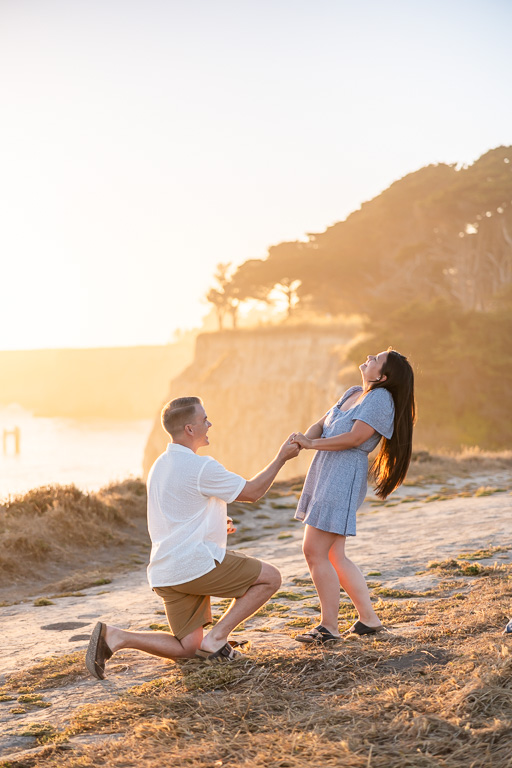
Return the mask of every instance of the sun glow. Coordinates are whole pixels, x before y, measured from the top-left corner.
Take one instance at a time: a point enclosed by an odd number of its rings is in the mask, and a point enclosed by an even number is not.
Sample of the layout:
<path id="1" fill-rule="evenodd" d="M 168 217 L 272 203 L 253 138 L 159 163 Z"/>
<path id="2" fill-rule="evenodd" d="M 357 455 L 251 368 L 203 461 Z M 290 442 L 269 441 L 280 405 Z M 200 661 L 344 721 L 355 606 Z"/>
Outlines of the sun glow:
<path id="1" fill-rule="evenodd" d="M 416 7 L 397 2 L 373 8 L 370 22 L 364 6 L 327 3 L 297 6 L 289 0 L 279 5 L 210 2 L 126 4 L 119 0 L 71 4 L 61 0 L 4 0 L 0 8 L 0 67 L 7 75 L 0 84 L 3 108 L 0 143 L 3 152 L 0 188 L 2 276 L 4 285 L 0 307 L 0 349 L 121 345 L 168 342 L 174 329 L 197 326 L 208 309 L 202 298 L 211 286 L 216 264 L 265 257 L 269 246 L 324 230 L 405 174 L 431 162 L 471 162 L 487 148 L 506 142 L 512 117 L 510 101 L 505 100 L 508 51 L 507 22 L 511 9 L 500 4 L 500 15 L 456 1 L 448 8 L 437 0 L 421 11 L 421 28 Z M 474 82 L 486 82 L 475 103 Z M 431 56 L 431 39 L 436 38 L 436 57 Z"/>

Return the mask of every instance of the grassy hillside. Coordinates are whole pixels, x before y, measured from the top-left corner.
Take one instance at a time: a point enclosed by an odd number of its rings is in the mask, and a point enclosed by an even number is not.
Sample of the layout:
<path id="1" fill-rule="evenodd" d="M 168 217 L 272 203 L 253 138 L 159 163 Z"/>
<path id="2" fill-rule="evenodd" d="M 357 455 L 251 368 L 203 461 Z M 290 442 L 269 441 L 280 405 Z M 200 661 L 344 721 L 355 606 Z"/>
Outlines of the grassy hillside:
<path id="1" fill-rule="evenodd" d="M 106 487 L 95 493 L 84 493 L 74 486 L 44 486 L 9 500 L 0 506 L 0 571 L 6 575 L 5 588 L 20 581 L 29 586 L 41 585 L 45 582 L 59 582 L 65 579 L 60 586 L 64 591 L 82 589 L 92 584 L 105 562 L 112 572 L 119 569 L 125 559 L 125 567 L 140 553 L 145 554 L 149 542 L 146 524 L 146 488 L 139 480 L 126 480 Z"/>

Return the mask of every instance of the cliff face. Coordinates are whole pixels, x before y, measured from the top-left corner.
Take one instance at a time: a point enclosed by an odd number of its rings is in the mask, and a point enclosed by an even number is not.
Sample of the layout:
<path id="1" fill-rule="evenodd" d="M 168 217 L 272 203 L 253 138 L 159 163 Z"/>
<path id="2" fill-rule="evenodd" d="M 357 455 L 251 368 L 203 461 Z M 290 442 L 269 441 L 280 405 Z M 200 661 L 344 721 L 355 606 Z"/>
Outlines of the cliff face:
<path id="1" fill-rule="evenodd" d="M 175 397 L 195 395 L 202 398 L 209 418 L 213 425 L 209 433 L 211 446 L 203 451 L 212 455 L 229 469 L 247 478 L 258 472 L 273 458 L 280 444 L 293 431 L 303 431 L 327 411 L 346 387 L 359 382 L 359 371 L 345 361 L 344 350 L 354 335 L 354 327 L 324 329 L 270 329 L 204 334 L 197 338 L 193 363 L 171 382 L 169 391 L 162 404 Z M 168 439 L 161 426 L 158 414 L 145 450 L 144 471 L 146 476 L 155 459 L 165 450 Z M 302 451 L 298 458 L 287 463 L 278 477 L 286 479 L 305 474 L 312 458 L 312 452 Z"/>

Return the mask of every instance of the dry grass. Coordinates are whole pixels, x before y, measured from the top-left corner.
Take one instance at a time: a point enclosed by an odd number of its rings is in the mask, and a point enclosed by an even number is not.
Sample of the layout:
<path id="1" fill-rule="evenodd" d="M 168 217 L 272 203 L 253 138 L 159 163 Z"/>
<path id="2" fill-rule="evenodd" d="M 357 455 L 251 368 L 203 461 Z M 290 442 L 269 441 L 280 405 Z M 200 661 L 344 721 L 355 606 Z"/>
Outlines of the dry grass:
<path id="1" fill-rule="evenodd" d="M 13 693 L 31 695 L 35 691 L 57 688 L 88 676 L 84 663 L 85 654 L 82 650 L 74 653 L 43 659 L 33 666 L 16 673 L 7 676 L 5 685 L 0 689 L 0 693 L 5 696 Z"/>
<path id="2" fill-rule="evenodd" d="M 272 644 L 252 653 L 249 660 L 230 665 L 208 666 L 192 661 L 170 666 L 166 676 L 132 689 L 107 703 L 86 706 L 76 712 L 67 730 L 57 735 L 57 744 L 45 747 L 45 752 L 10 762 L 12 766 L 83 768 L 104 765 L 115 768 L 134 765 L 150 768 L 171 764 L 200 768 L 239 766 L 246 768 L 295 768 L 329 766 L 359 768 L 504 768 L 512 766 L 512 645 L 499 635 L 512 601 L 511 568 L 473 580 L 470 594 L 429 601 L 381 601 L 378 609 L 394 621 L 415 622 L 416 634 L 351 639 L 328 649 L 297 646 L 293 651 L 272 649 Z M 61 739 L 79 734 L 113 734 L 121 735 L 115 742 L 101 741 L 63 752 Z M 42 734 L 41 742 L 52 737 Z"/>
<path id="3" fill-rule="evenodd" d="M 487 559 L 492 558 L 495 554 L 509 551 L 510 547 L 494 546 L 489 546 L 489 547 L 471 552 L 459 553 L 458 559 L 474 560 L 483 559 Z"/>
<path id="4" fill-rule="evenodd" d="M 130 480 L 120 484 L 110 485 L 96 493 L 87 494 L 72 486 L 47 486 L 34 489 L 23 495 L 15 497 L 0 506 L 0 569 L 11 576 L 27 573 L 27 562 L 35 572 L 48 562 L 57 563 L 69 560 L 71 554 L 121 544 L 134 525 L 135 520 L 144 520 L 146 509 L 145 486 L 140 481 Z"/>
<path id="5" fill-rule="evenodd" d="M 405 484 L 410 485 L 433 482 L 438 483 L 445 483 L 454 477 L 470 479 L 474 475 L 488 475 L 495 472 L 510 471 L 512 467 L 512 451 L 492 452 L 484 451 L 477 447 L 463 449 L 460 453 L 432 453 L 426 450 L 414 451 Z M 493 489 L 495 493 L 499 489 Z"/>
<path id="6" fill-rule="evenodd" d="M 461 562 L 454 559 L 448 559 L 443 561 L 432 561 L 428 563 L 428 569 L 437 571 L 441 573 L 450 573 L 459 576 L 482 576 L 494 574 L 499 568 L 503 569 L 506 567 L 497 565 L 489 566 L 484 566 L 474 562 L 469 563 L 464 560 Z"/>
<path id="7" fill-rule="evenodd" d="M 51 588 L 55 593 L 51 595 L 54 598 L 70 596 L 81 596 L 80 591 L 95 586 L 107 585 L 111 583 L 112 566 L 107 569 L 93 568 L 91 569 L 83 570 L 79 573 L 72 574 L 56 582 L 52 583 Z"/>

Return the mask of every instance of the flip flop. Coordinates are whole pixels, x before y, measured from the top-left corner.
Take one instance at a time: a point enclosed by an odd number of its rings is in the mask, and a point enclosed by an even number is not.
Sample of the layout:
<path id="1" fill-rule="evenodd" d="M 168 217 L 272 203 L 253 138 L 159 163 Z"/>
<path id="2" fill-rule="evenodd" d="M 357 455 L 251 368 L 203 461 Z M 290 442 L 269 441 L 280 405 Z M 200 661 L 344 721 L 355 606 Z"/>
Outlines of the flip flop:
<path id="1" fill-rule="evenodd" d="M 357 621 L 353 626 L 346 630 L 342 634 L 343 636 L 350 635 L 356 635 L 360 636 L 364 635 L 375 634 L 384 631 L 389 631 L 382 625 L 375 627 L 371 627 L 366 625 L 360 621 Z"/>
<path id="2" fill-rule="evenodd" d="M 336 642 L 342 639 L 338 636 L 334 635 L 322 625 L 318 625 L 307 632 L 303 634 L 296 635 L 294 639 L 299 642 L 313 644 L 322 644 L 330 642 Z"/>
<path id="3" fill-rule="evenodd" d="M 105 636 L 107 625 L 98 621 L 92 632 L 87 651 L 85 661 L 88 671 L 95 677 L 100 680 L 105 679 L 105 662 L 113 655 L 111 650 L 105 640 Z"/>
<path id="4" fill-rule="evenodd" d="M 233 648 L 240 648 L 244 646 L 246 646 L 246 650 L 250 650 L 249 649 L 251 645 L 251 641 L 249 640 L 242 640 L 238 641 L 234 640 L 228 640 L 228 642 L 231 646 Z"/>
<path id="5" fill-rule="evenodd" d="M 196 650 L 195 656 L 204 660 L 204 661 L 216 663 L 223 663 L 236 661 L 244 658 L 244 654 L 236 650 L 230 642 L 226 642 L 221 648 L 214 652 L 211 652 L 200 649 Z"/>

